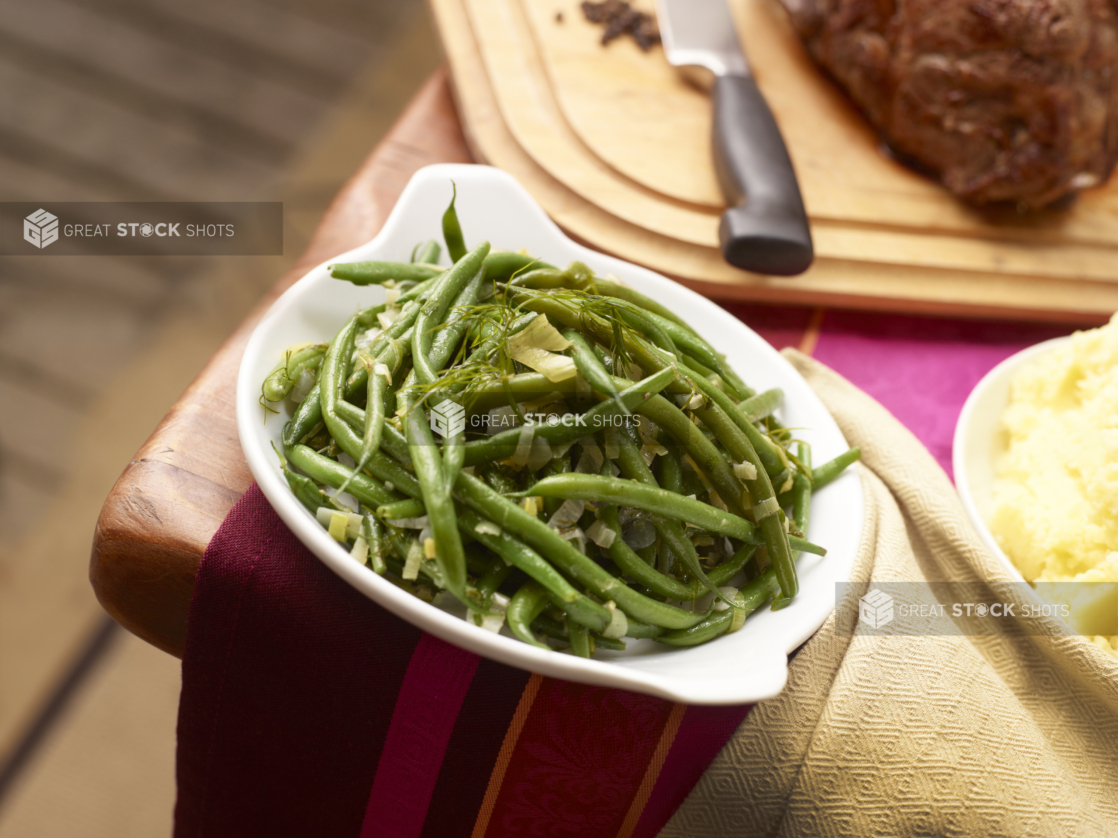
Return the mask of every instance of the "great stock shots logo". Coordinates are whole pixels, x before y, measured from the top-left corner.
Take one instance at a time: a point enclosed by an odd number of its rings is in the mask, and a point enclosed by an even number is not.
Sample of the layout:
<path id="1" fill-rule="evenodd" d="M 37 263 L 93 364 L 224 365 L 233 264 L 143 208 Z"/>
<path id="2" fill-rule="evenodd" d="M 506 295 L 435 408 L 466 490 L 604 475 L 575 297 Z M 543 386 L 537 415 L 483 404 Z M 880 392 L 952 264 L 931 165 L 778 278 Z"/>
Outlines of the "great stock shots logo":
<path id="1" fill-rule="evenodd" d="M 0 256 L 8 255 L 45 257 L 68 256 L 117 256 L 132 255 L 155 256 L 190 255 L 278 255 L 283 253 L 283 215 L 281 202 L 49 202 L 49 209 L 38 202 L 0 202 Z"/>
<path id="2" fill-rule="evenodd" d="M 464 430 L 466 425 L 465 408 L 448 398 L 431 408 L 430 419 L 430 427 L 444 438 L 448 439 L 456 436 Z"/>
<path id="3" fill-rule="evenodd" d="M 894 614 L 894 604 L 893 597 L 875 588 L 859 600 L 859 619 L 874 629 L 884 626 L 893 620 Z"/>
<path id="4" fill-rule="evenodd" d="M 58 226 L 59 227 L 58 217 L 41 208 L 24 218 L 23 233 L 24 240 L 40 249 L 47 247 L 59 238 Z"/>

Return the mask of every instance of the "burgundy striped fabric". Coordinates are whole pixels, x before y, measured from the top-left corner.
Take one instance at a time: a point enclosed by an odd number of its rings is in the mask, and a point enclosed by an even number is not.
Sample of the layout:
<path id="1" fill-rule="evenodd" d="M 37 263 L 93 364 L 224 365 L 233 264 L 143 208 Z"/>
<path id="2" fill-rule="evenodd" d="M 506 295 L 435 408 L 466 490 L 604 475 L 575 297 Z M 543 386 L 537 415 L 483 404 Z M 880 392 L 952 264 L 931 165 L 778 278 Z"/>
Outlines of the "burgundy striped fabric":
<path id="1" fill-rule="evenodd" d="M 424 634 L 380 608 L 333 575 L 298 542 L 254 485 L 230 513 L 208 548 L 199 571 L 190 615 L 179 717 L 175 833 L 178 838 L 317 836 L 332 838 L 502 838 L 537 835 L 553 838 L 626 838 L 655 835 L 747 712 L 749 707 L 693 708 L 634 693 L 547 679 L 486 660 Z"/>

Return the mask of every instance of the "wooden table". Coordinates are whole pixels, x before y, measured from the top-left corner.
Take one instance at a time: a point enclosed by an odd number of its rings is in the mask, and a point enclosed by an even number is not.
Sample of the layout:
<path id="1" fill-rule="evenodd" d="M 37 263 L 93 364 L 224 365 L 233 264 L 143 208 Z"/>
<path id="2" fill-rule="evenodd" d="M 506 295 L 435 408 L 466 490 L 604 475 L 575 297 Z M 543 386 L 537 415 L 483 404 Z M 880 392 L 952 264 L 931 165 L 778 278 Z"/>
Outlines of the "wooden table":
<path id="1" fill-rule="evenodd" d="M 447 70 L 433 74 L 394 126 L 336 197 L 302 257 L 251 312 L 182 395 L 122 473 L 106 501 L 96 527 L 90 562 L 90 578 L 100 603 L 121 625 L 159 648 L 181 658 L 183 654 L 188 611 L 196 572 L 207 545 L 232 506 L 253 482 L 236 431 L 234 403 L 236 373 L 251 331 L 276 298 L 313 266 L 371 239 L 380 229 L 412 174 L 425 165 L 442 162 L 473 162 L 451 99 Z"/>

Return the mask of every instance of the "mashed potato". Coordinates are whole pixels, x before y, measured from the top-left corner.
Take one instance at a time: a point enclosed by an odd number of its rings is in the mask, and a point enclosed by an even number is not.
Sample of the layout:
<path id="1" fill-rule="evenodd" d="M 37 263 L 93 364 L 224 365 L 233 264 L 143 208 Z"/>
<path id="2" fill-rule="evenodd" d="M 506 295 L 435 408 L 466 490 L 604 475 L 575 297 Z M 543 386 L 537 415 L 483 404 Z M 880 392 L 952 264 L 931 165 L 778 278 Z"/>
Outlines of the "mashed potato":
<path id="1" fill-rule="evenodd" d="M 1008 449 L 996 464 L 991 530 L 1001 546 L 1029 582 L 1118 582 L 1118 314 L 1106 327 L 1073 335 L 1071 344 L 1041 355 L 1018 373 L 1011 385 L 1010 403 L 1001 421 Z M 1118 636 L 1095 636 L 1097 644 L 1118 654 Z"/>

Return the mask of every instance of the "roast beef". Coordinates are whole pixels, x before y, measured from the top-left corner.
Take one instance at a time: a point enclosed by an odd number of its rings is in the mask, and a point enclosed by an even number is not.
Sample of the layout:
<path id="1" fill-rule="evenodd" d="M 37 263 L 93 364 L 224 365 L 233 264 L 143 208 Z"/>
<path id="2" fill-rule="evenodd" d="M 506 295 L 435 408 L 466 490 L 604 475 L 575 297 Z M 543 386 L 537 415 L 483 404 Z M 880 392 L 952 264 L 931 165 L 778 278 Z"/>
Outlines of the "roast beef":
<path id="1" fill-rule="evenodd" d="M 783 0 L 793 23 L 814 59 L 835 78 L 897 153 L 936 176 L 960 198 L 976 204 L 1013 200 L 1030 209 L 1042 206 L 1074 190 L 1100 184 L 1111 174 L 1118 152 L 1118 0 Z"/>

